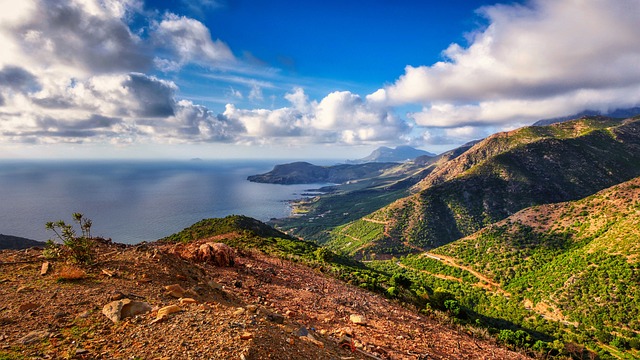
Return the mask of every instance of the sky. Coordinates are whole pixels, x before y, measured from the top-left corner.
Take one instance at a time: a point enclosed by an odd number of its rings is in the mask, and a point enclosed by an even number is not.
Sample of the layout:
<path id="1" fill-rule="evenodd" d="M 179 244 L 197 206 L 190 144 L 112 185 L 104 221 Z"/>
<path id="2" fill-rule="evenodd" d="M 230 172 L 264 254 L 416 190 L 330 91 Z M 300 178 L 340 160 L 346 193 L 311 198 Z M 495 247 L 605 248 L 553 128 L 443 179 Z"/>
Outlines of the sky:
<path id="1" fill-rule="evenodd" d="M 0 0 L 0 159 L 54 158 L 231 159 L 238 158 L 355 159 L 380 146 L 408 145 L 438 153 L 497 132 L 528 125 L 538 120 L 569 115 L 585 110 L 605 111 L 640 106 L 640 0 L 405 1 L 401 0 L 340 1 L 224 0 L 20 0 Z"/>

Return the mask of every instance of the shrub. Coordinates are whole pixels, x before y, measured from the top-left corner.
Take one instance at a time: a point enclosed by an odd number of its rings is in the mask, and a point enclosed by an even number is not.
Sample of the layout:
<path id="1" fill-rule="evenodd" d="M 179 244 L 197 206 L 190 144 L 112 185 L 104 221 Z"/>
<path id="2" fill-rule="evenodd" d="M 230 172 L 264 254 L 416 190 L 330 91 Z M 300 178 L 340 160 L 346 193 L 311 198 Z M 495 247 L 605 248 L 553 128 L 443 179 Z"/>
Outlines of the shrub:
<path id="1" fill-rule="evenodd" d="M 68 224 L 61 220 L 54 222 L 46 222 L 45 228 L 54 232 L 56 236 L 62 243 L 62 248 L 59 248 L 51 239 L 47 244 L 45 256 L 53 256 L 57 257 L 61 255 L 70 259 L 71 261 L 82 264 L 92 264 L 94 259 L 94 252 L 95 242 L 91 236 L 90 231 L 92 224 L 91 220 L 83 217 L 82 213 L 74 213 L 73 216 L 74 221 L 79 224 L 82 234 L 81 236 L 77 236 L 75 230 L 72 225 Z"/>
<path id="2" fill-rule="evenodd" d="M 410 279 L 403 274 L 399 273 L 395 273 L 391 278 L 389 283 L 393 286 L 399 286 L 403 287 L 407 289 L 410 288 L 410 287 L 412 283 Z"/>
<path id="3" fill-rule="evenodd" d="M 453 316 L 459 316 L 461 312 L 461 308 L 459 302 L 456 300 L 445 300 L 444 305 L 445 309 L 450 312 Z"/>

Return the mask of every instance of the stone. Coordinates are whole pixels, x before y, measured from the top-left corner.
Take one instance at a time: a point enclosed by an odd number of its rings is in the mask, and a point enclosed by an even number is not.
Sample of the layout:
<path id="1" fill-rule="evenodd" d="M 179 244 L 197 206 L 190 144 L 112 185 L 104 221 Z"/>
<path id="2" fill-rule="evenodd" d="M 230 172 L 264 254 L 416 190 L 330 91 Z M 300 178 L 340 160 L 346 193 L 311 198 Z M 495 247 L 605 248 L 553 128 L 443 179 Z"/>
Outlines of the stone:
<path id="1" fill-rule="evenodd" d="M 40 307 L 40 305 L 35 303 L 30 302 L 26 302 L 28 303 L 21 304 L 18 309 L 21 312 L 23 312 L 35 309 L 39 307 Z"/>
<path id="2" fill-rule="evenodd" d="M 302 326 L 297 330 L 296 335 L 299 336 L 305 336 L 309 335 L 309 332 L 306 327 Z"/>
<path id="3" fill-rule="evenodd" d="M 27 286 L 21 286 L 17 288 L 16 292 L 19 293 L 28 292 L 34 290 L 31 287 Z"/>
<path id="4" fill-rule="evenodd" d="M 169 295 L 176 298 L 183 298 L 185 294 L 186 290 L 182 288 L 179 284 L 173 284 L 171 285 L 165 286 L 165 288 L 168 292 Z"/>
<path id="5" fill-rule="evenodd" d="M 121 300 L 113 301 L 109 303 L 104 306 L 102 312 L 104 315 L 115 323 L 120 321 L 125 318 L 149 312 L 153 309 L 148 303 L 144 302 L 137 301 L 133 301 L 129 299 L 123 299 Z"/>
<path id="6" fill-rule="evenodd" d="M 43 262 L 41 267 L 40 274 L 41 275 L 46 275 L 48 272 L 50 267 L 50 263 L 47 261 L 45 262 Z"/>
<path id="7" fill-rule="evenodd" d="M 267 318 L 271 321 L 278 324 L 283 324 L 284 320 L 284 316 L 280 314 L 276 313 L 269 313 L 268 315 L 267 313 Z"/>
<path id="8" fill-rule="evenodd" d="M 114 301 L 123 299 L 126 297 L 125 294 L 119 291 L 114 291 L 110 296 L 109 300 Z"/>
<path id="9" fill-rule="evenodd" d="M 171 314 L 182 311 L 182 310 L 179 306 L 175 305 L 170 305 L 159 309 L 157 313 L 157 318 L 156 320 L 164 318 Z"/>
<path id="10" fill-rule="evenodd" d="M 358 325 L 367 325 L 367 323 L 366 319 L 363 315 L 355 314 L 351 314 L 350 317 L 350 321 L 355 324 Z"/>
<path id="11" fill-rule="evenodd" d="M 248 332 L 245 332 L 241 334 L 240 338 L 243 340 L 248 340 L 252 338 L 253 336 L 252 334 Z"/>
<path id="12" fill-rule="evenodd" d="M 87 311 L 84 311 L 78 314 L 77 317 L 78 318 L 84 319 L 88 318 L 90 314 L 90 310 L 85 310 Z"/>
<path id="13" fill-rule="evenodd" d="M 238 309 L 237 307 L 237 311 L 236 309 L 233 314 L 237 316 L 240 315 L 244 314 L 245 313 L 245 309 L 241 307 L 239 307 Z"/>
<path id="14" fill-rule="evenodd" d="M 246 308 L 247 311 L 251 313 L 255 313 L 257 309 L 257 306 L 255 305 L 247 305 Z"/>
<path id="15" fill-rule="evenodd" d="M 222 243 L 205 243 L 198 248 L 196 258 L 201 261 L 208 262 L 221 267 L 233 266 L 235 262 L 235 258 L 233 249 L 227 245 Z"/>
<path id="16" fill-rule="evenodd" d="M 223 288 L 224 287 L 220 284 L 212 280 L 211 280 L 207 282 L 207 285 L 211 288 L 215 290 L 222 290 Z"/>
<path id="17" fill-rule="evenodd" d="M 48 331 L 44 330 L 35 330 L 37 331 L 32 331 L 17 341 L 20 343 L 26 345 L 41 341 L 49 337 L 50 333 Z"/>
<path id="18" fill-rule="evenodd" d="M 300 336 L 299 338 L 305 341 L 312 343 L 321 348 L 324 348 L 325 344 L 322 342 L 314 339 L 307 336 Z"/>
<path id="19" fill-rule="evenodd" d="M 197 300 L 196 300 L 192 298 L 181 298 L 179 301 L 181 305 L 190 304 L 196 304 L 198 303 Z"/>

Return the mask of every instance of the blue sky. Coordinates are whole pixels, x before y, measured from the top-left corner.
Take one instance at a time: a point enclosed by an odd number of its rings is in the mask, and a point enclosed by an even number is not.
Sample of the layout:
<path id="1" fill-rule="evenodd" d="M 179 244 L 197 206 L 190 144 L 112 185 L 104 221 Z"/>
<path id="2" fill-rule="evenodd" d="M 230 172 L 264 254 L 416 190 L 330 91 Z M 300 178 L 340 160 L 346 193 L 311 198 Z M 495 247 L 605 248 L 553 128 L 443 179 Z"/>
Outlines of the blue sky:
<path id="1" fill-rule="evenodd" d="M 0 158 L 359 158 L 379 146 L 411 145 L 437 153 L 495 132 L 527 125 L 539 119 L 573 114 L 586 109 L 604 111 L 640 105 L 640 26 L 634 15 L 640 13 L 640 2 L 632 0 L 433 1 L 190 1 L 96 0 L 20 1 L 0 0 L 0 39 L 5 49 L 0 56 Z"/>

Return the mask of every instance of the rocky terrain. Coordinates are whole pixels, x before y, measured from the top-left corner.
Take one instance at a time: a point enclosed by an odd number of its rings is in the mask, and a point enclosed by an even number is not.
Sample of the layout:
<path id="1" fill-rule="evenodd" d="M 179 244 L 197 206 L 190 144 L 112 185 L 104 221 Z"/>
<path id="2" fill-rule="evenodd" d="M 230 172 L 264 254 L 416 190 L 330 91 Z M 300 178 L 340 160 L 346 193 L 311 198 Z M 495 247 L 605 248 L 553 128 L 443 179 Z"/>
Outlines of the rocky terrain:
<path id="1" fill-rule="evenodd" d="M 494 341 L 472 328 L 451 325 L 447 317 L 424 316 L 395 302 L 360 288 L 346 284 L 323 273 L 323 267 L 314 269 L 294 261 L 267 255 L 255 249 L 230 249 L 229 257 L 217 257 L 204 243 L 237 241 L 240 234 L 231 233 L 189 243 L 160 242 L 130 246 L 99 240 L 95 249 L 95 263 L 91 266 L 74 265 L 60 260 L 45 260 L 42 249 L 0 251 L 0 359 L 40 358 L 117 359 L 521 359 L 526 356 L 497 346 Z M 224 265 L 212 259 L 227 259 Z"/>

